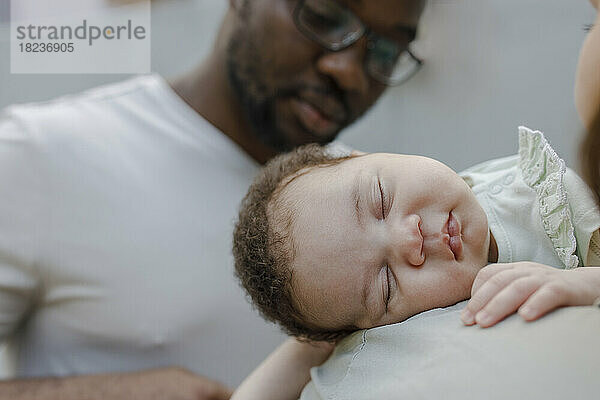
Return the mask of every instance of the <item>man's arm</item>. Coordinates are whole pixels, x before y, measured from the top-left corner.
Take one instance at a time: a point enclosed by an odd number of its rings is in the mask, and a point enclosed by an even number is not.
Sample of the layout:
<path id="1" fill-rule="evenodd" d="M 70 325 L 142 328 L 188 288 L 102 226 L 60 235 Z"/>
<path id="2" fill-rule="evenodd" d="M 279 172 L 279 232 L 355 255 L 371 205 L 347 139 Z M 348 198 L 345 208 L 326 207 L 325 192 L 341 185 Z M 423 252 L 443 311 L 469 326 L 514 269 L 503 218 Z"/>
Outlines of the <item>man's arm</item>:
<path id="1" fill-rule="evenodd" d="M 12 380 L 0 382 L 0 400 L 138 400 L 226 400 L 230 398 L 232 392 L 220 383 L 194 374 L 182 368 L 163 368 L 130 373 L 80 376 L 60 378 L 41 378 Z"/>
<path id="2" fill-rule="evenodd" d="M 297 400 L 303 388 L 310 379 L 310 368 L 322 364 L 328 357 L 334 348 L 333 344 L 321 342 L 317 343 L 300 342 L 295 339 L 290 338 L 279 347 L 245 379 L 233 395 L 231 400 Z"/>

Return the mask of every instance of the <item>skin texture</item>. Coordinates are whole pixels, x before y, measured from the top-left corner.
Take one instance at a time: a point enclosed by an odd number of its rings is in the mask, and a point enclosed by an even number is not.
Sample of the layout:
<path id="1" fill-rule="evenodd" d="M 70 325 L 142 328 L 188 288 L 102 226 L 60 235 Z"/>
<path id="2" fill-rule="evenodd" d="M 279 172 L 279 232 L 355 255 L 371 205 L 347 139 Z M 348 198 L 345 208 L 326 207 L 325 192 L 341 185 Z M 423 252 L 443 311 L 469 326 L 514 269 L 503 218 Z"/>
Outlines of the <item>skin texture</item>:
<path id="1" fill-rule="evenodd" d="M 351 159 L 334 166 L 312 169 L 292 180 L 281 193 L 281 204 L 295 211 L 291 229 L 291 236 L 295 254 L 292 264 L 292 283 L 299 308 L 309 323 L 324 329 L 365 328 L 398 322 L 427 309 L 451 305 L 469 297 L 471 285 L 477 273 L 488 261 L 490 239 L 486 216 L 467 184 L 448 167 L 434 160 L 423 157 L 392 154 L 370 154 Z M 451 240 L 446 224 L 451 212 L 460 225 L 460 240 L 457 233 Z M 461 241 L 462 250 L 457 259 L 448 245 L 451 241 Z M 389 303 L 386 308 L 389 284 Z M 363 302 L 363 290 L 367 291 Z"/>
<path id="2" fill-rule="evenodd" d="M 469 325 L 477 324 L 482 327 L 490 327 L 516 311 L 527 321 L 535 320 L 557 307 L 568 306 L 589 305 L 600 299 L 600 268 L 596 267 L 579 268 L 567 271 L 531 262 L 491 265 L 481 270 L 476 279 L 472 289 L 472 296 L 461 316 L 464 324 Z M 576 105 L 584 126 L 589 129 L 593 122 L 594 117 L 600 110 L 600 14 L 598 14 L 595 23 L 585 39 L 580 55 L 577 72 L 575 92 Z M 598 10 L 598 0 L 591 0 L 592 5 Z"/>
<path id="3" fill-rule="evenodd" d="M 263 163 L 280 151 L 311 142 L 325 143 L 334 139 L 338 132 L 364 114 L 383 93 L 385 86 L 372 79 L 365 71 L 363 65 L 367 42 L 364 38 L 340 52 L 331 52 L 305 37 L 295 26 L 292 15 L 296 1 L 284 0 L 232 0 L 213 54 L 200 68 L 172 83 L 174 90 L 194 109 L 238 144 L 257 161 Z M 400 4 L 395 0 L 372 0 L 368 1 L 341 1 L 377 33 L 393 39 L 405 47 L 412 38 L 404 28 L 415 30 L 425 1 L 405 0 Z"/>

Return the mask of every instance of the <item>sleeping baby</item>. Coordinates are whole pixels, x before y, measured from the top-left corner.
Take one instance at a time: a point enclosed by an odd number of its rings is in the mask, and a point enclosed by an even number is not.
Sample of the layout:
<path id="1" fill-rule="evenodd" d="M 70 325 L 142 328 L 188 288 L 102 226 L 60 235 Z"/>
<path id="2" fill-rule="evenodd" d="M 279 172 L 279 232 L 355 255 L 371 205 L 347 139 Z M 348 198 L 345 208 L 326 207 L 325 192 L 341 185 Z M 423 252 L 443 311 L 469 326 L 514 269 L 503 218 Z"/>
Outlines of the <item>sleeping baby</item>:
<path id="1" fill-rule="evenodd" d="M 237 275 L 259 311 L 268 319 L 276 322 L 290 335 L 310 340 L 336 341 L 353 331 L 399 322 L 426 310 L 452 305 L 471 297 L 472 289 L 480 289 L 471 309 L 463 313 L 463 323 L 490 326 L 503 317 L 518 310 L 525 319 L 532 320 L 558 306 L 592 304 L 600 295 L 600 268 L 576 268 L 589 265 L 600 265 L 600 214 L 589 189 L 554 152 L 541 133 L 519 128 L 519 155 L 483 163 L 459 174 L 440 162 L 420 156 L 392 154 L 355 154 L 339 157 L 316 145 L 310 145 L 274 159 L 257 177 L 243 201 L 234 235 L 234 251 Z M 497 263 L 484 274 L 477 274 L 489 263 Z"/>

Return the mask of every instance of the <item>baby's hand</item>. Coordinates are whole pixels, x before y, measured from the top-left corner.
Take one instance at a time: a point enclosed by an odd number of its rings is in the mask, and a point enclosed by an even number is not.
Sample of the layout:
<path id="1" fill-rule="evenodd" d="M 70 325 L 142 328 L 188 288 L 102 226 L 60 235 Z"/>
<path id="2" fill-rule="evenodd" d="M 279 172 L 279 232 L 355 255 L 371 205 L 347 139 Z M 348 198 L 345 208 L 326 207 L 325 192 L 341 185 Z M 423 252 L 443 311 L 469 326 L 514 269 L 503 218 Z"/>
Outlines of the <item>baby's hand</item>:
<path id="1" fill-rule="evenodd" d="M 460 317 L 465 325 L 478 324 L 482 327 L 490 327 L 509 315 L 517 311 L 527 321 L 532 321 L 560 306 L 567 306 L 590 305 L 600 297 L 600 267 L 583 267 L 570 270 L 563 270 L 532 262 L 519 262 L 507 264 L 491 264 L 481 269 L 476 277 L 471 292 L 472 296 Z"/>

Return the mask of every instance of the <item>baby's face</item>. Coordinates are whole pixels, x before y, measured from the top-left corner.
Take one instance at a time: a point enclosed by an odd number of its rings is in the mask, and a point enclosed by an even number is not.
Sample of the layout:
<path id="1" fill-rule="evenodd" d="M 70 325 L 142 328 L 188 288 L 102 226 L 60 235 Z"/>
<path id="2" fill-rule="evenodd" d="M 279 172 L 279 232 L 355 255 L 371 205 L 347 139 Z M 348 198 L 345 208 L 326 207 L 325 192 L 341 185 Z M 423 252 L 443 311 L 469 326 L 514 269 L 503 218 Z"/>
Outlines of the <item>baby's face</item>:
<path id="1" fill-rule="evenodd" d="M 468 298 L 475 275 L 487 262 L 490 239 L 486 215 L 466 183 L 450 168 L 434 160 L 422 157 L 391 154 L 370 154 L 348 160 L 334 166 L 313 169 L 291 181 L 281 195 L 281 200 L 296 214 L 290 229 L 295 255 L 292 265 L 292 285 L 297 303 L 307 321 L 323 329 L 366 328 L 398 322 L 425 310 L 450 305 Z"/>
<path id="2" fill-rule="evenodd" d="M 584 43 L 580 54 L 575 92 L 576 100 L 578 111 L 585 126 L 590 127 L 593 121 L 594 116 L 600 109 L 600 13 L 597 18 Z M 599 0 L 591 0 L 593 6 L 598 10 Z"/>

